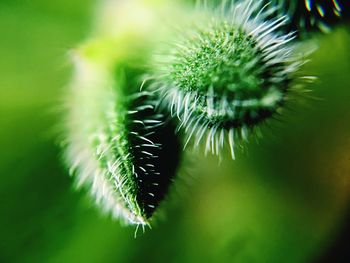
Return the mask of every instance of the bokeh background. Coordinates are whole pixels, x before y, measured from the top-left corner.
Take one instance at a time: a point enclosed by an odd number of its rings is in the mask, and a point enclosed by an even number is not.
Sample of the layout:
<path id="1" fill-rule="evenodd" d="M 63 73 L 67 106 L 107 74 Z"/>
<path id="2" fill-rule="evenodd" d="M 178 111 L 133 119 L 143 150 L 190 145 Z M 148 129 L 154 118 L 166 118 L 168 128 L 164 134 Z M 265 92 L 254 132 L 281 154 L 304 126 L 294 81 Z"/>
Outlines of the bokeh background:
<path id="1" fill-rule="evenodd" d="M 216 158 L 187 151 L 181 167 L 178 181 L 162 208 L 163 214 L 150 230 L 134 238 L 135 227 L 122 227 L 120 223 L 100 214 L 84 191 L 74 191 L 73 182 L 61 161 L 61 151 L 55 140 L 55 128 L 60 122 L 60 104 L 65 85 L 69 82 L 72 70 L 67 52 L 89 35 L 96 2 L 92 0 L 59 1 L 31 0 L 0 0 L 0 241 L 0 262 L 290 262 L 349 262 L 350 182 L 350 87 L 350 33 L 347 27 L 339 27 L 327 36 L 315 36 L 313 42 L 320 47 L 311 57 L 311 61 L 303 69 L 306 74 L 317 75 L 320 79 L 311 86 L 312 91 L 307 98 L 289 108 L 282 119 L 263 128 L 264 137 L 257 142 L 250 142 L 247 150 L 238 153 L 236 162 L 224 157 L 220 164 Z"/>

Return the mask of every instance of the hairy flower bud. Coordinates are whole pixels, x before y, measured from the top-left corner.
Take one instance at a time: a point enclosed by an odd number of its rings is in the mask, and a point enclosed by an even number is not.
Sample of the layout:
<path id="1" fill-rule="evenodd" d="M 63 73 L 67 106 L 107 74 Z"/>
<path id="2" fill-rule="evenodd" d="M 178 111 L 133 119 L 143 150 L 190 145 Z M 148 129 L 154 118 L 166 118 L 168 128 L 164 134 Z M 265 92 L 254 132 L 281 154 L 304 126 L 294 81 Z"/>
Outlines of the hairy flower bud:
<path id="1" fill-rule="evenodd" d="M 282 16 L 272 19 L 266 19 L 277 9 L 270 6 L 261 7 L 260 3 L 249 0 L 244 0 L 233 4 L 226 4 L 215 10 L 205 10 L 201 20 L 195 21 L 196 26 L 188 31 L 184 30 L 176 44 L 165 53 L 160 63 L 155 58 L 154 77 L 155 81 L 154 86 L 159 89 L 163 97 L 163 104 L 168 106 L 173 116 L 177 116 L 180 121 L 179 128 L 183 127 L 187 135 L 187 144 L 193 136 L 197 145 L 204 139 L 206 152 L 211 151 L 219 155 L 219 149 L 224 146 L 226 134 L 234 158 L 234 142 L 236 136 L 246 138 L 248 130 L 274 115 L 285 103 L 288 91 L 292 88 L 299 66 L 303 63 L 296 56 L 295 47 L 291 42 L 294 38 L 293 34 L 279 34 L 277 30 L 287 22 L 286 17 Z"/>

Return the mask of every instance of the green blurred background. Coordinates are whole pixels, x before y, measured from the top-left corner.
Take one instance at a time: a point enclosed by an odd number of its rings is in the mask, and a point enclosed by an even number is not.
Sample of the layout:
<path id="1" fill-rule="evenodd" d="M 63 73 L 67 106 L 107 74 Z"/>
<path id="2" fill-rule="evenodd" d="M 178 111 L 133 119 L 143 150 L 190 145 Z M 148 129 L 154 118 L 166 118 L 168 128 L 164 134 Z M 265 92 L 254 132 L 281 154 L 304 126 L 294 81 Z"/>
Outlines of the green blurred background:
<path id="1" fill-rule="evenodd" d="M 303 68 L 304 73 L 319 76 L 319 80 L 312 86 L 312 98 L 302 99 L 303 103 L 295 103 L 286 111 L 281 122 L 275 121 L 263 129 L 264 137 L 257 143 L 251 142 L 246 151 L 238 153 L 236 162 L 225 158 L 219 165 L 216 158 L 188 152 L 183 162 L 179 179 L 163 208 L 163 214 L 150 230 L 134 239 L 135 227 L 126 227 L 100 214 L 83 191 L 75 192 L 73 183 L 62 163 L 60 150 L 55 141 L 55 126 L 60 123 L 60 99 L 72 73 L 67 52 L 88 36 L 94 12 L 94 1 L 0 0 L 0 147 L 0 262 L 339 262 L 350 258 L 346 255 L 350 202 L 350 51 L 350 34 L 347 28 L 338 28 L 330 35 L 314 38 L 319 48 L 312 56 L 312 61 Z"/>

